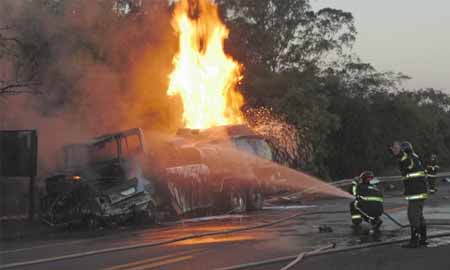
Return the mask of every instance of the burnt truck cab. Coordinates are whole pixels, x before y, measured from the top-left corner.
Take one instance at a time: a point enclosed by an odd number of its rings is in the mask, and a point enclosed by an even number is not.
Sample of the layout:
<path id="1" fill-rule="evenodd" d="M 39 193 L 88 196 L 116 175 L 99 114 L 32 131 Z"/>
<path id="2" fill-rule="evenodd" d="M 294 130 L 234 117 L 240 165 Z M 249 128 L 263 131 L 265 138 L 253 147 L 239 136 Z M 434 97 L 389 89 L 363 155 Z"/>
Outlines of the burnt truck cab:
<path id="1" fill-rule="evenodd" d="M 98 137 L 86 142 L 63 146 L 64 158 L 64 168 L 62 172 L 46 179 L 46 196 L 42 199 L 43 217 L 46 222 L 52 224 L 59 224 L 79 222 L 85 222 L 92 223 L 114 221 L 124 221 L 131 217 L 142 216 L 151 217 L 154 213 L 154 187 L 152 181 L 145 176 L 141 165 L 145 152 L 143 133 L 138 128 Z"/>
<path id="2" fill-rule="evenodd" d="M 197 215 L 203 213 L 226 213 L 231 211 L 240 212 L 248 210 L 257 210 L 262 208 L 264 186 L 273 171 L 270 165 L 273 160 L 272 148 L 266 140 L 254 132 L 247 125 L 230 125 L 201 130 L 184 129 L 179 130 L 177 136 L 168 143 L 167 152 L 171 154 L 165 165 L 165 181 L 168 191 L 171 195 L 171 204 L 178 215 Z"/>

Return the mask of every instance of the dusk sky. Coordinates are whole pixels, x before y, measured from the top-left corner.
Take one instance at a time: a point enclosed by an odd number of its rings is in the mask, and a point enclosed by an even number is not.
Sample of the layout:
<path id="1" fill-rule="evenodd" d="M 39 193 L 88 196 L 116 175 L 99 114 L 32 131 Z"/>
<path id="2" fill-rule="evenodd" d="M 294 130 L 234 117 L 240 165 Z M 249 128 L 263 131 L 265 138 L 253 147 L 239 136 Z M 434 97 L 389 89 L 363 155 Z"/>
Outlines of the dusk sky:
<path id="1" fill-rule="evenodd" d="M 385 71 L 389 70 L 403 72 L 413 78 L 403 86 L 410 88 L 419 88 L 432 87 L 450 92 L 450 0 L 327 0 L 311 0 L 312 7 L 316 9 L 326 6 L 345 10 L 353 13 L 358 33 L 355 51 L 363 61 L 370 62 L 380 71 Z"/>

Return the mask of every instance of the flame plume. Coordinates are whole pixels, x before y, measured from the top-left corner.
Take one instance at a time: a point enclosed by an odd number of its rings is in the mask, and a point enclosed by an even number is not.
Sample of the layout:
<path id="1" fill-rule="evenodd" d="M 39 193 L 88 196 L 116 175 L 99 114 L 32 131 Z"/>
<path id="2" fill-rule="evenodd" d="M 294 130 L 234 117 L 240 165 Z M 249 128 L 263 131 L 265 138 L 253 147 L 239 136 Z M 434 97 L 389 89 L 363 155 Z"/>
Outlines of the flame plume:
<path id="1" fill-rule="evenodd" d="M 167 92 L 169 96 L 179 95 L 183 104 L 183 118 L 186 128 L 202 129 L 220 125 L 237 124 L 243 123 L 243 115 L 240 109 L 244 102 L 243 96 L 235 89 L 242 78 L 241 73 L 241 65 L 224 52 L 223 44 L 229 33 L 227 28 L 220 19 L 218 14 L 217 5 L 209 0 L 181 0 L 176 5 L 172 25 L 179 37 L 179 50 L 174 59 L 174 69 L 170 75 L 169 87 Z M 195 9 L 195 17 L 191 16 Z"/>

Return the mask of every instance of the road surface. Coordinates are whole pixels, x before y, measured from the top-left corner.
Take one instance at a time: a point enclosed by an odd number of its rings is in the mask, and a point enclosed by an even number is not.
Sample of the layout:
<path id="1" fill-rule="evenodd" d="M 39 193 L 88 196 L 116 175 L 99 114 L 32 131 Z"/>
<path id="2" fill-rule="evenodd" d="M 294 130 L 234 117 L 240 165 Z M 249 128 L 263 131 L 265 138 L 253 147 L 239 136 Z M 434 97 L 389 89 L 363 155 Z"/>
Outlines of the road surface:
<path id="1" fill-rule="evenodd" d="M 376 241 L 364 233 L 357 234 L 351 229 L 349 213 L 338 213 L 348 209 L 349 200 L 339 199 L 310 202 L 312 208 L 302 209 L 291 208 L 285 209 L 270 209 L 241 216 L 229 217 L 225 219 L 191 222 L 155 228 L 136 230 L 113 231 L 94 237 L 74 237 L 61 239 L 25 241 L 9 241 L 2 243 L 0 254 L 0 269 L 10 266 L 14 269 L 46 270 L 51 269 L 76 270 L 100 269 L 107 270 L 126 270 L 172 269 L 193 270 L 213 269 L 297 254 L 331 243 L 336 243 L 337 248 L 354 246 L 363 243 L 368 243 Z M 407 269 L 411 270 L 434 266 L 438 269 L 449 269 L 448 256 L 450 249 L 450 238 L 432 239 L 432 247 L 415 250 L 404 250 L 397 245 L 312 257 L 303 260 L 292 269 L 347 269 Z M 257 224 L 263 224 L 301 212 L 306 212 L 329 211 L 335 213 L 316 215 L 300 216 L 274 226 L 228 234 L 186 240 L 153 247 L 136 247 L 136 245 L 148 244 L 189 235 L 231 229 L 236 229 Z M 450 213 L 448 191 L 443 189 L 427 203 L 425 214 L 428 219 L 450 219 Z M 385 200 L 385 207 L 391 215 L 406 225 L 406 202 L 397 194 L 390 194 Z M 400 228 L 385 218 L 379 242 L 408 236 L 408 231 Z M 288 262 L 268 265 L 254 269 L 280 269 Z M 430 227 L 431 232 L 441 232 L 450 230 L 450 226 Z M 319 233 L 318 226 L 326 225 L 332 228 L 333 232 Z M 122 250 L 110 250 L 116 248 Z"/>

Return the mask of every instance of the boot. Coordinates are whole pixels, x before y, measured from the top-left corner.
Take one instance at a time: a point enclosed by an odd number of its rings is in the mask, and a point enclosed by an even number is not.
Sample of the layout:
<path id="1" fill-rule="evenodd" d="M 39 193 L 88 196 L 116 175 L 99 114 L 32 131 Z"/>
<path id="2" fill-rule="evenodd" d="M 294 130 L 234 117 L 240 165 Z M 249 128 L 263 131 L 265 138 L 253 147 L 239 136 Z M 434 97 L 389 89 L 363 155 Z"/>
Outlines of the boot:
<path id="1" fill-rule="evenodd" d="M 378 218 L 375 218 L 372 222 L 373 229 L 376 231 L 380 231 L 379 230 L 382 224 L 383 223 L 381 219 L 377 217 Z"/>
<path id="2" fill-rule="evenodd" d="M 380 233 L 380 226 L 382 225 L 382 221 L 377 217 L 370 221 L 371 226 L 372 226 L 369 232 L 370 235 L 376 235 Z"/>
<path id="3" fill-rule="evenodd" d="M 419 245 L 422 246 L 428 246 L 427 237 L 427 229 L 425 224 L 423 224 L 420 228 L 419 234 L 420 232 L 420 238 Z"/>
<path id="4" fill-rule="evenodd" d="M 409 243 L 405 244 L 402 245 L 403 248 L 418 248 L 419 246 L 419 235 L 418 231 L 420 231 L 415 227 L 411 226 L 411 237 Z"/>

